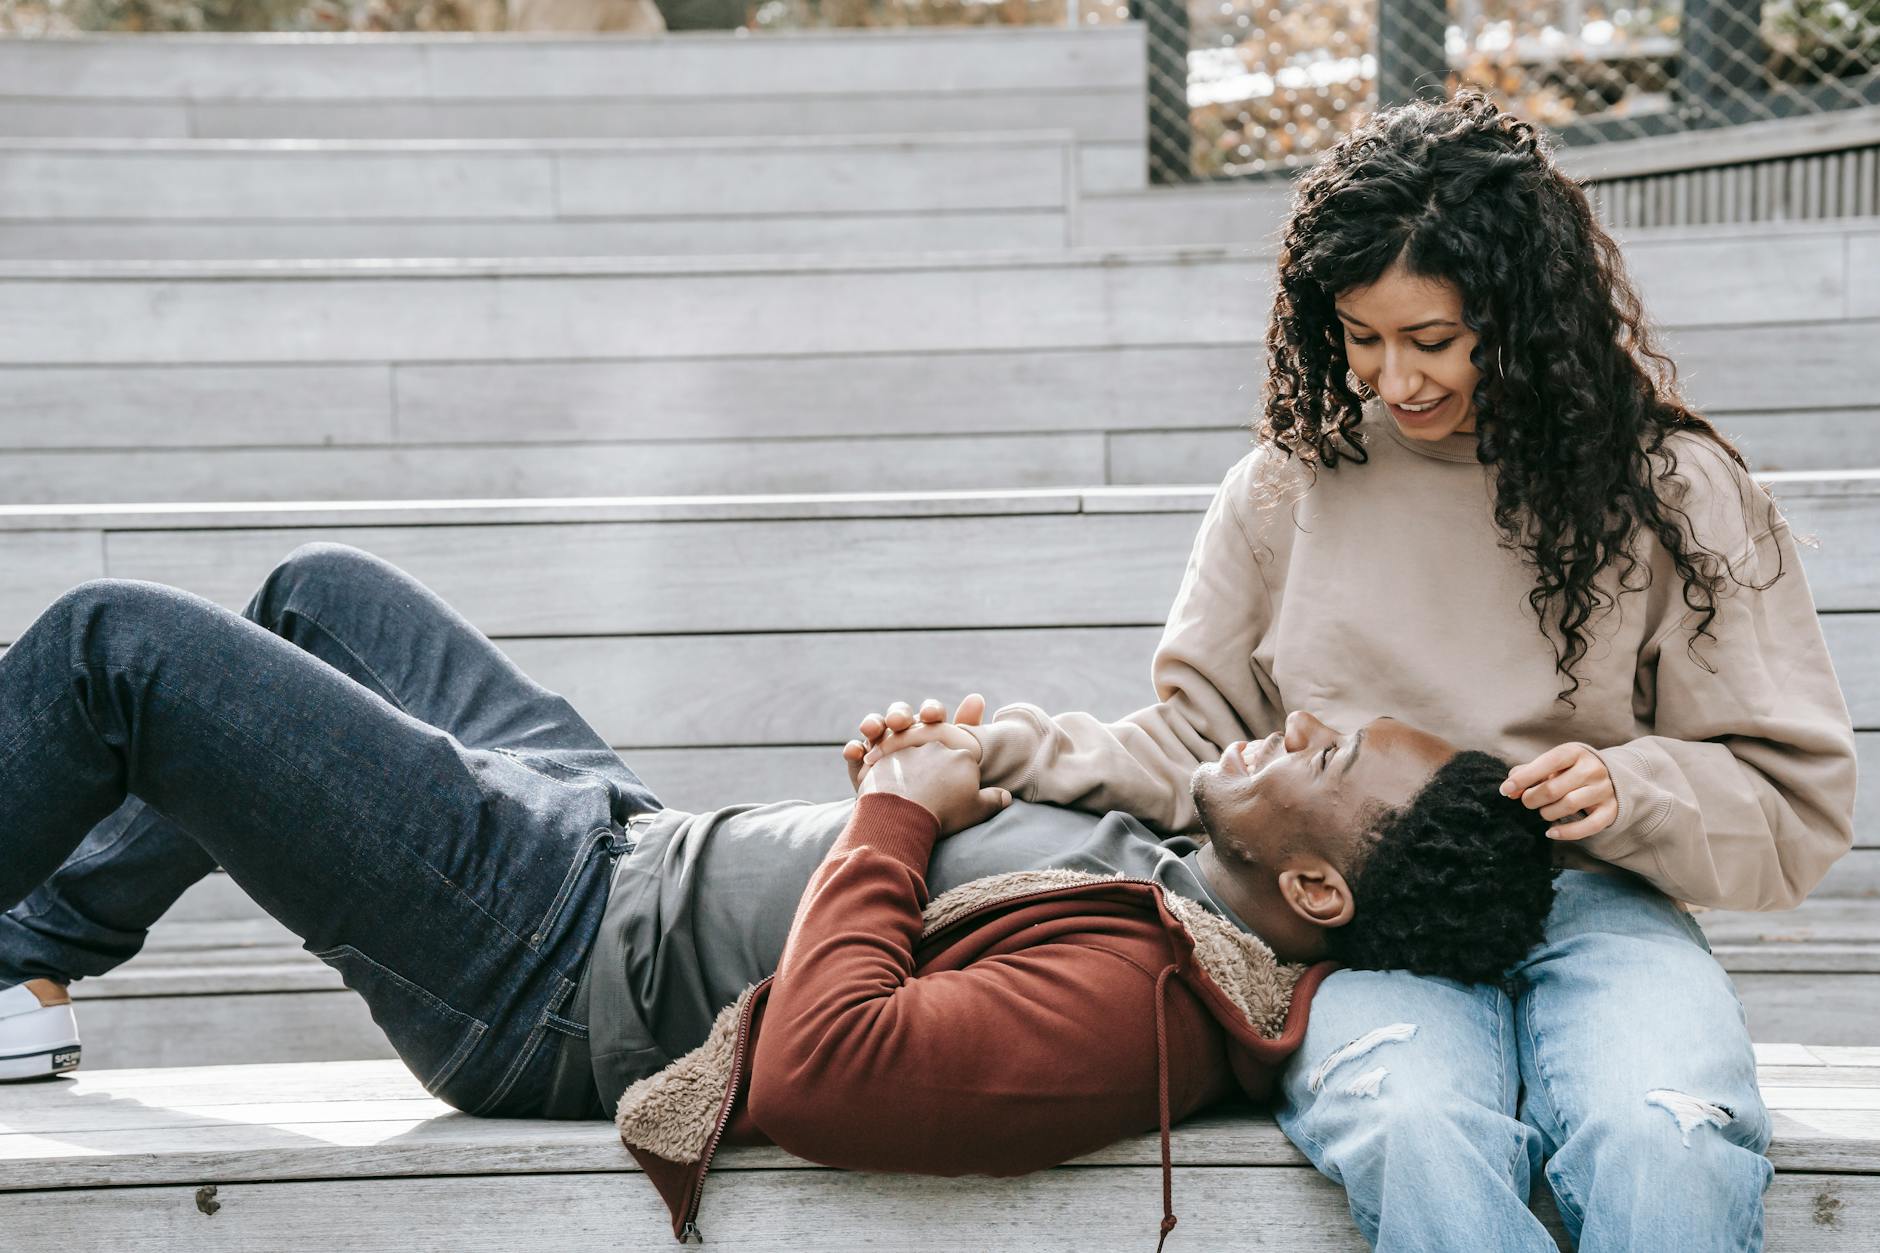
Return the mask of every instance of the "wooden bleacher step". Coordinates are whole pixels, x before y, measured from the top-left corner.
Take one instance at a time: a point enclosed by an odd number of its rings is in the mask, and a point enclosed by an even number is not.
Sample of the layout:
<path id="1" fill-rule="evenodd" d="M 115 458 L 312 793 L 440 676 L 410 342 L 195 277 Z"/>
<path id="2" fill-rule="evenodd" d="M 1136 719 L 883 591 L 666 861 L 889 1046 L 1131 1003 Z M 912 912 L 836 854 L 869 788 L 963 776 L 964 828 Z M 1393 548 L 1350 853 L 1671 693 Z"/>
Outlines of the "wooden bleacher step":
<path id="1" fill-rule="evenodd" d="M 245 259 L 937 252 L 1060 248 L 1070 242 L 1074 140 L 1069 132 L 655 140 L 388 141 L 0 139 L 0 259 Z"/>
<path id="2" fill-rule="evenodd" d="M 0 1114 L 0 1209 L 15 1253 L 66 1253 L 79 1238 L 89 1246 L 199 1252 L 288 1247 L 318 1230 L 323 1247 L 400 1250 L 414 1247 L 659 1249 L 671 1240 L 664 1207 L 605 1123 L 469 1119 L 428 1098 L 395 1061 L 80 1072 L 73 1078 L 11 1089 Z M 1148 1246 L 1160 1215 L 1159 1145 L 1152 1135 L 1133 1138 L 1058 1168 L 1015 1179 L 944 1179 L 828 1171 L 774 1149 L 726 1149 L 714 1164 L 701 1225 L 711 1246 L 755 1250 L 949 1250 L 992 1246 L 1066 1251 Z M 1858 1253 L 1880 1241 L 1880 1113 L 1871 1097 L 1880 1083 L 1880 1049 L 1759 1045 L 1759 1078 L 1773 1115 L 1775 1180 L 1766 1197 L 1769 1249 Z M 1176 1229 L 1170 1250 L 1243 1247 L 1251 1229 L 1274 1247 L 1308 1253 L 1364 1249 L 1336 1186 L 1314 1172 L 1264 1115 L 1223 1110 L 1188 1122 L 1174 1131 Z"/>
<path id="3" fill-rule="evenodd" d="M 261 263 L 5 263 L 0 280 L 0 497 L 20 503 L 275 499 L 293 500 L 953 489 L 1215 481 L 1245 449 L 1258 390 L 1253 374 L 1274 265 L 1271 254 L 1217 248 L 859 258 Z M 1763 468 L 1880 464 L 1880 415 L 1859 368 L 1880 327 L 1880 289 L 1851 279 L 1880 267 L 1880 221 L 1747 231 L 1665 232 L 1632 240 L 1627 254 L 1697 403 Z"/>
<path id="4" fill-rule="evenodd" d="M 772 135 L 923 134 L 1041 128 L 1074 132 L 1079 186 L 1087 191 L 1145 188 L 1145 46 L 1141 26 L 1094 29 L 936 29 L 798 32 L 754 38 L 723 32 L 567 39 L 503 36 L 146 35 L 0 41 L 0 133 L 26 137 L 212 138 L 660 138 L 749 136 L 755 119 Z"/>

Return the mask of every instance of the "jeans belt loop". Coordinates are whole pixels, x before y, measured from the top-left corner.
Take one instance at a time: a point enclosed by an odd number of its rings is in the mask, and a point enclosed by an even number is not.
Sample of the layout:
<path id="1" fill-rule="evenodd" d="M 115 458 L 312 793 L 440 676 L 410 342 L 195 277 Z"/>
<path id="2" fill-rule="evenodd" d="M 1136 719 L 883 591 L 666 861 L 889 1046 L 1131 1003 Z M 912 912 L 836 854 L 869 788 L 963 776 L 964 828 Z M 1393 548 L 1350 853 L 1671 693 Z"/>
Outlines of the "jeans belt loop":
<path id="1" fill-rule="evenodd" d="M 643 839 L 647 830 L 657 817 L 657 812 L 642 812 L 631 815 L 624 825 L 625 848 L 621 855 L 625 856 L 631 853 Z"/>

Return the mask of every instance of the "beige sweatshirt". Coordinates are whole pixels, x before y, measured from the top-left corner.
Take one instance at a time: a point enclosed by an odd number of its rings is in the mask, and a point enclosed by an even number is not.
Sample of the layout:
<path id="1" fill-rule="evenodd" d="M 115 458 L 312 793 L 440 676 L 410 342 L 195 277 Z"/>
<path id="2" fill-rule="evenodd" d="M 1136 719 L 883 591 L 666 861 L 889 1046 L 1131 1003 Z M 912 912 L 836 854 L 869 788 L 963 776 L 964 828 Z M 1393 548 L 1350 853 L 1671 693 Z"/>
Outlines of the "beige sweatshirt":
<path id="1" fill-rule="evenodd" d="M 1711 439 L 1693 432 L 1674 435 L 1681 503 L 1705 548 L 1729 558 L 1744 583 L 1765 583 L 1781 562 L 1783 577 L 1763 592 L 1726 580 L 1709 633 L 1693 659 L 1681 581 L 1654 536 L 1635 541 L 1652 578 L 1648 589 L 1627 591 L 1589 623 L 1589 652 L 1578 664 L 1577 710 L 1559 701 L 1553 649 L 1525 600 L 1535 577 L 1493 528 L 1491 471 L 1475 460 L 1473 434 L 1419 444 L 1372 407 L 1363 424 L 1371 460 L 1308 477 L 1300 465 L 1258 448 L 1230 471 L 1204 517 L 1151 670 L 1158 702 L 1111 724 L 1077 711 L 1052 717 L 1032 704 L 1005 705 L 981 728 L 983 780 L 1023 799 L 1133 815 L 1167 833 L 1196 827 L 1189 777 L 1234 740 L 1263 738 L 1299 708 L 1344 731 L 1385 714 L 1520 764 L 1565 741 L 1596 748 L 1614 780 L 1619 812 L 1611 827 L 1577 844 L 1585 853 L 1640 874 L 1674 898 L 1709 907 L 1770 910 L 1797 905 L 1851 844 L 1856 770 L 1852 730 L 1790 529 L 1747 474 Z M 1600 584 L 1610 595 L 1619 576 L 1609 567 Z"/>

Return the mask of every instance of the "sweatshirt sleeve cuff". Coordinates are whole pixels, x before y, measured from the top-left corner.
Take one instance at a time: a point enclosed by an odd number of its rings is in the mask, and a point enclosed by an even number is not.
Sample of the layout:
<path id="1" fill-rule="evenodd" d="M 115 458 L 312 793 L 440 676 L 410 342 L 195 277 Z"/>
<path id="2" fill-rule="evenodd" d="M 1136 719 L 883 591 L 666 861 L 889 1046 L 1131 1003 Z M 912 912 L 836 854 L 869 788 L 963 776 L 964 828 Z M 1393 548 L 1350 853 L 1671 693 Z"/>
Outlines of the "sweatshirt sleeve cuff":
<path id="1" fill-rule="evenodd" d="M 1579 842 L 1584 851 L 1603 860 L 1610 861 L 1634 851 L 1644 844 L 1656 823 L 1647 821 L 1658 809 L 1648 801 L 1652 790 L 1650 765 L 1639 752 L 1626 744 L 1610 748 L 1594 750 L 1612 780 L 1618 812 L 1612 824 L 1605 829 Z"/>
<path id="2" fill-rule="evenodd" d="M 979 740 L 981 750 L 980 773 L 982 786 L 1002 786 L 1022 800 L 1021 791 L 1030 780 L 1022 776 L 1031 762 L 1043 737 L 1043 731 L 1034 724 L 1032 716 L 1023 712 L 1016 712 L 1005 717 L 995 717 L 993 722 L 964 728 Z"/>
<path id="3" fill-rule="evenodd" d="M 831 857 L 858 847 L 866 847 L 902 862 L 924 877 L 940 832 L 937 818 L 925 807 L 907 798 L 889 793 L 874 792 L 860 796 L 847 825 L 830 853 Z"/>

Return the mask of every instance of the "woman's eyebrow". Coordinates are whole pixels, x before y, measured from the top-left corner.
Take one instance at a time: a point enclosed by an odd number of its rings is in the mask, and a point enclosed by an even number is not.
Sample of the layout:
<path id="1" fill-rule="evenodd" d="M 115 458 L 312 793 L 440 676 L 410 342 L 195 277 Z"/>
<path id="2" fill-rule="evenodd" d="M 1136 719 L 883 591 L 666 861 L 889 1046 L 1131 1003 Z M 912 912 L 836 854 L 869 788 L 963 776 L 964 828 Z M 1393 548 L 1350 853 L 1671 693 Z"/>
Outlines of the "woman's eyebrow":
<path id="1" fill-rule="evenodd" d="M 1434 319 L 1400 328 L 1400 332 L 1407 333 L 1437 327 L 1448 327 L 1458 325 L 1453 320 L 1441 319 Z M 1370 329 L 1365 323 L 1342 310 L 1334 308 L 1338 317 L 1359 327 Z"/>

